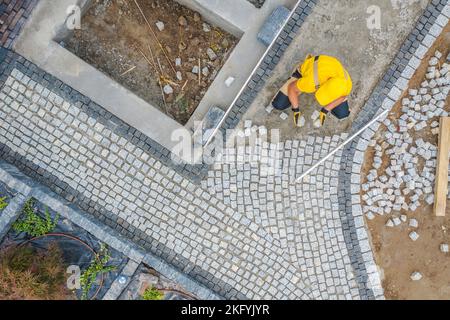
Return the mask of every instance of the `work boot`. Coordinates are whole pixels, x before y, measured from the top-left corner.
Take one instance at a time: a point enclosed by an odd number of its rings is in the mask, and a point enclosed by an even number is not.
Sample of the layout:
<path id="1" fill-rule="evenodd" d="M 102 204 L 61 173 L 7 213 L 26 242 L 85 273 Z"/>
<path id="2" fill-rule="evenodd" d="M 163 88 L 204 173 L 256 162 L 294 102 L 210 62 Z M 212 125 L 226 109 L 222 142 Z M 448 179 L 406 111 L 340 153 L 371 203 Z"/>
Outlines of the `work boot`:
<path id="1" fill-rule="evenodd" d="M 319 119 L 320 119 L 321 126 L 323 126 L 327 117 L 328 112 L 329 111 L 324 108 L 322 108 L 321 112 L 320 110 L 320 115 Z"/>

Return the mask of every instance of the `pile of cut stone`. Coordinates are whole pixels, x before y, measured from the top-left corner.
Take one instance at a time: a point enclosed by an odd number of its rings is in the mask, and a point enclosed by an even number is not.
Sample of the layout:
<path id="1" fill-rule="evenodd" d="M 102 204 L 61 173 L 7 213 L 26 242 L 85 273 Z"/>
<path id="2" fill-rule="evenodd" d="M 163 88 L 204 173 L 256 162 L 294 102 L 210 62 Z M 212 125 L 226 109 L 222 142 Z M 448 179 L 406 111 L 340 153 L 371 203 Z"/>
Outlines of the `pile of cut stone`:
<path id="1" fill-rule="evenodd" d="M 375 148 L 375 154 L 372 168 L 367 176 L 367 182 L 362 185 L 363 194 L 362 198 L 365 203 L 363 210 L 368 219 L 373 219 L 376 214 L 383 215 L 398 212 L 387 222 L 387 226 L 393 227 L 407 221 L 405 216 L 398 216 L 401 210 L 412 212 L 418 209 L 424 202 L 431 205 L 434 201 L 433 188 L 434 190 L 437 152 L 437 146 L 428 142 L 421 138 L 416 140 L 413 136 L 415 132 L 419 132 L 428 127 L 431 121 L 432 134 L 437 135 L 439 131 L 438 117 L 449 115 L 445 108 L 445 104 L 450 88 L 450 71 L 449 56 L 446 63 L 438 64 L 443 55 L 437 50 L 435 54 L 430 60 L 426 80 L 422 82 L 419 89 L 411 89 L 407 98 L 403 98 L 400 118 L 393 120 L 387 119 L 383 122 L 387 129 L 381 138 L 371 141 L 371 146 Z"/>

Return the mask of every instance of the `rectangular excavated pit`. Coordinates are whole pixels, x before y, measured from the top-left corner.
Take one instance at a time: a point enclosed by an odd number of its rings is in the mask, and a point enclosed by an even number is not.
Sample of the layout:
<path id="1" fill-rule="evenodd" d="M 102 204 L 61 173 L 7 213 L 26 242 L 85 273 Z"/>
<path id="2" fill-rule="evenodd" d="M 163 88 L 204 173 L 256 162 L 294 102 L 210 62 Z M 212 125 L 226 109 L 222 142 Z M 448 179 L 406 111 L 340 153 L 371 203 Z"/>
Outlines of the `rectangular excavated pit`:
<path id="1" fill-rule="evenodd" d="M 139 45 L 150 61 L 148 45 L 152 45 L 152 36 L 150 31 L 144 31 L 144 20 L 135 13 L 130 17 L 135 17 L 136 24 L 127 25 L 129 29 L 138 24 L 135 33 L 141 36 L 134 37 L 134 30 L 126 30 L 131 36 L 119 41 L 121 36 L 117 33 L 111 38 L 106 37 L 111 49 L 123 56 L 116 61 L 107 61 L 108 56 L 101 51 L 99 60 L 107 62 L 93 66 L 62 46 L 61 43 L 75 41 L 74 32 L 67 27 L 67 23 L 73 12 L 69 10 L 74 4 L 80 7 L 85 17 L 90 14 L 89 9 L 93 2 L 89 0 L 40 0 L 17 40 L 14 46 L 15 51 L 34 63 L 39 67 L 98 104 L 168 150 L 172 150 L 178 143 L 171 138 L 171 133 L 184 128 L 193 132 L 195 122 L 203 120 L 208 111 L 215 106 L 223 110 L 227 109 L 238 94 L 266 50 L 265 46 L 257 40 L 257 35 L 266 20 L 279 5 L 292 6 L 295 0 L 266 0 L 264 6 L 258 9 L 246 0 L 177 0 L 164 14 L 170 14 L 172 7 L 179 8 L 178 2 L 187 7 L 180 9 L 182 13 L 189 12 L 186 8 L 200 12 L 203 19 L 213 26 L 219 26 L 230 34 L 213 27 L 208 37 L 213 37 L 216 31 L 220 33 L 215 40 L 207 37 L 208 44 L 216 49 L 218 57 L 217 74 L 214 81 L 208 80 L 205 86 L 192 87 L 187 97 L 194 96 L 191 110 L 176 111 L 177 120 L 161 111 L 160 89 L 155 80 L 159 64 L 155 67 L 149 65 L 141 53 L 132 51 L 125 45 L 134 41 Z M 116 32 L 120 27 L 121 20 L 126 20 L 124 10 L 117 7 L 126 0 L 110 0 L 117 11 L 121 10 L 122 18 L 110 17 L 106 24 L 100 19 L 93 19 L 92 24 L 96 26 L 103 24 L 106 29 L 98 32 Z M 175 75 L 161 50 L 160 55 L 161 68 L 175 84 L 172 101 L 168 97 L 168 103 L 182 104 L 186 96 L 179 95 L 178 80 L 174 81 Z M 136 91 L 132 86 L 142 84 L 141 79 L 134 84 L 130 79 L 128 85 L 122 81 L 133 73 L 146 68 L 149 90 L 140 86 Z M 183 60 L 181 68 L 183 80 L 187 79 L 194 66 L 194 60 L 200 56 L 195 56 Z M 178 20 L 179 16 L 175 13 L 176 19 L 165 20 L 165 26 L 172 36 L 177 37 Z M 178 54 L 177 39 L 168 38 L 167 42 L 171 48 L 170 59 L 174 64 Z M 192 22 L 193 11 L 185 16 L 193 28 L 192 32 L 203 32 L 203 21 Z M 203 54 L 207 48 L 204 43 L 199 43 L 197 52 L 203 52 L 201 64 L 207 65 L 209 59 Z M 221 40 L 218 44 L 223 46 L 224 36 L 228 41 L 229 50 L 218 49 L 213 45 L 214 41 Z M 154 0 L 137 0 L 147 11 Z M 165 30 L 158 32 L 154 21 L 149 21 L 159 38 Z M 108 75 L 107 71 L 108 64 L 112 64 L 115 75 Z M 94 47 L 103 50 L 108 47 L 94 42 Z M 127 0 L 128 6 L 134 5 L 134 0 Z M 135 69 L 124 75 L 124 73 L 136 65 Z M 227 84 L 230 78 L 235 79 L 231 85 Z M 162 49 L 158 46 L 151 49 L 156 51 Z M 153 13 L 152 9 L 147 14 L 151 17 Z M 125 48 L 123 55 L 118 49 Z M 89 35 L 96 38 L 102 35 Z M 160 4 L 168 1 L 159 0 Z M 209 70 L 212 76 L 214 70 Z"/>
<path id="2" fill-rule="evenodd" d="M 104 73 L 151 105 L 168 115 L 183 125 L 188 121 L 238 41 L 236 37 L 219 28 L 206 23 L 201 15 L 171 0 L 153 1 L 138 1 L 139 8 L 133 0 L 123 1 L 97 0 L 88 4 L 81 21 L 81 29 L 75 31 L 60 43 L 67 49 L 83 60 Z M 151 31 L 140 11 L 140 7 L 152 29 Z"/>

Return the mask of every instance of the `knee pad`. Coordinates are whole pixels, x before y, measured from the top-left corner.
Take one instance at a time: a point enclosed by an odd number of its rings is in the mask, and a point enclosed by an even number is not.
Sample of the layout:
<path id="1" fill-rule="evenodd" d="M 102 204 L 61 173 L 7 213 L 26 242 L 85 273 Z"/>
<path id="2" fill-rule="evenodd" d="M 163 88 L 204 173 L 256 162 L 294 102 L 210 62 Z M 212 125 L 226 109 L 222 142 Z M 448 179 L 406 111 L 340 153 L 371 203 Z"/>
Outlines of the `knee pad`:
<path id="1" fill-rule="evenodd" d="M 279 110 L 283 110 L 288 109 L 291 105 L 288 96 L 287 96 L 281 92 L 275 97 L 275 98 L 272 103 L 272 105 L 275 109 Z"/>
<path id="2" fill-rule="evenodd" d="M 340 120 L 347 118 L 350 116 L 350 112 L 348 102 L 344 102 L 332 110 L 331 112 L 334 116 Z"/>

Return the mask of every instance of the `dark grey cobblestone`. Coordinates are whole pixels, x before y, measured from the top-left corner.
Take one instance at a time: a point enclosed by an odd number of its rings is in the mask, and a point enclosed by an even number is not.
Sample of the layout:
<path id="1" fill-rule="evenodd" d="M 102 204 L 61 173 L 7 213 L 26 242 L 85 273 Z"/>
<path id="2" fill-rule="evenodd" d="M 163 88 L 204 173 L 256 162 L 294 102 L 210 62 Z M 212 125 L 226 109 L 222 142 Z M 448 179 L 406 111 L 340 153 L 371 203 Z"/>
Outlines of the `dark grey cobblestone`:
<path id="1" fill-rule="evenodd" d="M 39 0 L 2 0 L 0 3 L 0 47 L 10 48 L 12 47 L 16 38 L 21 31 L 23 26 L 27 20 L 38 1 Z"/>

